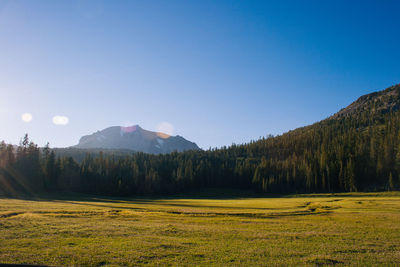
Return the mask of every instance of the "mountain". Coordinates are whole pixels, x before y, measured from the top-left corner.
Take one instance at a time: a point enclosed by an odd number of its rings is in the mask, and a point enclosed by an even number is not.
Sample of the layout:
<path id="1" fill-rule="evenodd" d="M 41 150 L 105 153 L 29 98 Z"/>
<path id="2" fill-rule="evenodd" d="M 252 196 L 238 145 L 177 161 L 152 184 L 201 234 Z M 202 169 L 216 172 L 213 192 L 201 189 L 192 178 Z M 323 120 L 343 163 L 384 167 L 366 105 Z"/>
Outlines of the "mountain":
<path id="1" fill-rule="evenodd" d="M 75 148 L 84 149 L 117 149 L 132 150 L 138 152 L 143 152 L 153 154 L 161 154 L 175 152 L 173 151 L 182 152 L 188 150 L 199 150 L 199 147 L 195 143 L 191 142 L 180 136 L 171 136 L 165 133 L 148 131 L 142 128 L 138 125 L 126 127 L 118 126 L 110 127 L 92 134 L 81 137 L 77 146 L 76 144 Z"/>
<path id="2" fill-rule="evenodd" d="M 35 191 L 40 187 L 47 190 L 68 190 L 88 193 L 127 196 L 139 193 L 153 193 L 162 194 L 209 187 L 252 189 L 269 193 L 305 193 L 328 192 L 379 191 L 400 189 L 400 85 L 395 85 L 384 90 L 362 96 L 345 108 L 328 118 L 308 126 L 302 127 L 277 136 L 264 138 L 244 144 L 209 150 L 201 150 L 194 144 L 178 136 L 174 137 L 165 134 L 147 131 L 138 126 L 124 127 L 112 127 L 82 138 L 77 146 L 53 151 L 56 153 L 47 155 L 39 150 L 35 144 L 27 142 L 27 147 L 18 147 L 17 153 L 0 142 L 0 178 L 3 172 L 4 182 L 0 181 L 0 188 L 20 188 L 30 184 Z M 186 149 L 193 149 L 182 153 L 162 154 L 175 150 L 182 151 Z M 133 153 L 134 150 L 149 153 Z"/>
<path id="3" fill-rule="evenodd" d="M 398 190 L 400 185 L 400 85 L 395 85 L 384 90 L 362 96 L 351 104 L 330 117 L 310 125 L 298 128 L 278 136 L 264 138 L 244 144 L 204 151 L 196 150 L 166 156 L 162 155 L 134 154 L 123 161 L 112 156 L 94 157 L 86 156 L 81 165 L 81 178 L 84 182 L 83 191 L 90 193 L 97 193 L 121 195 L 128 195 L 138 193 L 156 193 L 175 192 L 190 189 L 217 187 L 228 188 L 253 189 L 269 193 L 302 193 Z M 112 170 L 118 170 L 120 174 L 116 175 Z M 117 129 L 115 135 L 121 134 Z M 101 139 L 101 134 L 95 137 Z"/>
<path id="4" fill-rule="evenodd" d="M 400 85 L 398 84 L 383 90 L 361 96 L 355 101 L 330 117 L 314 124 L 296 129 L 275 137 L 259 140 L 235 149 L 243 152 L 244 157 L 250 155 L 255 158 L 261 158 L 261 161 L 255 170 L 252 182 L 257 184 L 265 192 L 327 192 L 391 190 L 400 186 Z"/>
<path id="5" fill-rule="evenodd" d="M 347 107 L 341 110 L 332 116 L 331 119 L 337 119 L 359 114 L 364 113 L 378 113 L 385 114 L 385 113 L 398 111 L 400 107 L 400 85 L 394 85 L 384 90 L 364 95 L 360 97 L 354 102 Z"/>

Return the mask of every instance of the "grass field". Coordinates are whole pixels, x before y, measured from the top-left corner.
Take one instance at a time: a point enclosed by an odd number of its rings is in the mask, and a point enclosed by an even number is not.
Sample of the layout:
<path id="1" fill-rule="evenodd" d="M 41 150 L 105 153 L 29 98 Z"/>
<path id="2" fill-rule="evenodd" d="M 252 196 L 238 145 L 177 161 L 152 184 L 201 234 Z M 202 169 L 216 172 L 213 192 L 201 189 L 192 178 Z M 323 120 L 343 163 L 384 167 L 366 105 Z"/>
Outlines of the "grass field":
<path id="1" fill-rule="evenodd" d="M 304 195 L 281 197 L 265 197 L 234 192 L 224 194 L 215 191 L 205 192 L 162 198 L 108 198 L 77 195 L 45 196 L 25 200 L 0 198 L 0 263 L 13 263 L 59 265 L 172 265 L 176 266 L 191 265 L 240 265 L 244 266 L 299 265 L 317 266 L 334 264 L 363 266 L 378 265 L 393 266 L 400 265 L 400 193 L 373 193 Z"/>

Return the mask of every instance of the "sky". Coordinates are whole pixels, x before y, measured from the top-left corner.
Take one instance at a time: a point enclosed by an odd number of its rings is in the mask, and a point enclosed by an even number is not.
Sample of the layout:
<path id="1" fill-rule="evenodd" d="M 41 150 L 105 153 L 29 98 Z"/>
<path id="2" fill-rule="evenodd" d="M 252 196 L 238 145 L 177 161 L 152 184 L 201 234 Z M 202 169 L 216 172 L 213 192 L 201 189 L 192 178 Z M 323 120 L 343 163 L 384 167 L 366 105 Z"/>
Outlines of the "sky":
<path id="1" fill-rule="evenodd" d="M 205 149 L 249 142 L 270 134 L 275 135 L 322 120 L 348 105 L 362 95 L 384 89 L 400 82 L 400 1 L 310 1 L 225 1 L 221 0 L 183 1 L 132 1 L 85 1 L 81 0 L 61 1 L 0 0 L 0 139 L 17 145 L 26 132 L 36 144 L 42 146 L 49 142 L 51 147 L 63 147 L 77 144 L 80 137 L 111 126 L 139 125 L 143 128 L 182 136 Z"/>

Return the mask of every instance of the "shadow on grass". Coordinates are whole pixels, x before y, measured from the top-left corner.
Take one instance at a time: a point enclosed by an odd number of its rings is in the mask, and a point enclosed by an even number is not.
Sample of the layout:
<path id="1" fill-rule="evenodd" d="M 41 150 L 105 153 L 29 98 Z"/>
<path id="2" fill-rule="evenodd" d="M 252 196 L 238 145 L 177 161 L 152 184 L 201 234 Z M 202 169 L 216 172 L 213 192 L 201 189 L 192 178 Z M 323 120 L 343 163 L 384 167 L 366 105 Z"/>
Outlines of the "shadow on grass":
<path id="1" fill-rule="evenodd" d="M 70 192 L 65 191 L 46 193 L 46 192 L 34 194 L 23 194 L 8 196 L 0 195 L 0 198 L 10 198 L 27 200 L 40 201 L 62 200 L 79 201 L 91 201 L 114 202 L 125 202 L 138 201 L 151 202 L 155 200 L 189 199 L 204 199 L 227 200 L 234 199 L 257 198 L 276 198 L 285 197 L 285 195 L 279 194 L 270 194 L 260 193 L 249 190 L 227 189 L 211 188 L 206 189 L 202 189 L 190 191 L 182 193 L 170 194 L 139 194 L 132 196 L 123 197 L 121 196 L 117 196 L 89 194 Z"/>
<path id="2" fill-rule="evenodd" d="M 374 192 L 338 193 L 289 194 L 271 194 L 263 193 L 247 190 L 232 189 L 206 188 L 182 193 L 172 194 L 140 194 L 130 197 L 126 197 L 99 195 L 93 195 L 81 193 L 69 192 L 64 191 L 60 192 L 15 195 L 11 196 L 0 195 L 0 199 L 17 199 L 33 201 L 65 201 L 70 203 L 75 201 L 86 202 L 102 202 L 115 203 L 138 204 L 152 204 L 156 201 L 165 200 L 183 200 L 187 199 L 200 200 L 231 200 L 271 198 L 328 198 L 330 197 L 335 198 L 339 197 L 343 198 L 350 197 L 400 197 L 400 191 L 388 192 Z M 204 208 L 209 207 L 216 208 L 214 207 L 225 208 L 220 206 L 200 206 L 188 204 L 181 202 L 176 204 L 166 202 L 165 205 L 172 206 L 202 207 Z M 163 205 L 163 202 L 157 202 L 158 205 Z M 239 207 L 234 207 L 236 209 Z"/>
<path id="3" fill-rule="evenodd" d="M 263 218 L 271 218 L 291 216 L 318 215 L 326 215 L 332 212 L 331 208 L 327 206 L 317 207 L 313 209 L 309 207 L 310 202 L 298 207 L 304 210 L 282 211 L 280 207 L 261 207 L 222 205 L 205 202 L 194 203 L 190 200 L 234 200 L 270 198 L 320 198 L 339 197 L 342 199 L 333 199 L 325 202 L 334 202 L 342 200 L 347 197 L 365 197 L 388 196 L 400 196 L 399 192 L 367 193 L 300 194 L 296 195 L 263 194 L 251 191 L 228 189 L 210 188 L 172 195 L 140 195 L 133 197 L 117 197 L 93 195 L 84 194 L 69 192 L 45 193 L 34 195 L 13 197 L 13 199 L 21 199 L 30 201 L 62 203 L 73 205 L 90 207 L 105 208 L 118 211 L 125 210 L 129 210 L 141 212 L 160 212 L 174 214 L 181 214 L 191 216 L 231 216 Z M 214 209 L 208 211 L 204 209 Z M 252 210 L 255 212 L 248 212 Z"/>

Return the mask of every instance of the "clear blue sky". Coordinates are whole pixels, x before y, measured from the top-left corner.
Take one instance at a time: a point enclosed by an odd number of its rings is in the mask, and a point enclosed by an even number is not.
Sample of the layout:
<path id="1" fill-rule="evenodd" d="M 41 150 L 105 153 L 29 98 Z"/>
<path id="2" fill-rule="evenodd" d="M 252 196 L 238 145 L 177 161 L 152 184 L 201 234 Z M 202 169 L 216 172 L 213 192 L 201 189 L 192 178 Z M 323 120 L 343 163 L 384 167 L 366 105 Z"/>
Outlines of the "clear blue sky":
<path id="1" fill-rule="evenodd" d="M 148 130 L 157 130 L 160 123 L 166 122 L 174 126 L 174 134 L 179 134 L 205 148 L 247 142 L 269 134 L 277 134 L 324 119 L 349 104 L 361 95 L 385 88 L 400 82 L 400 1 L 186 1 L 36 1 L 0 0 L 0 139 L 17 144 L 26 131 L 41 146 L 47 142 L 56 147 L 74 145 L 82 135 L 116 125 L 138 124 Z M 69 117 L 68 125 L 54 125 L 51 119 L 57 115 Z M 20 118 L 23 113 L 32 113 L 33 121 L 25 122 Z"/>

